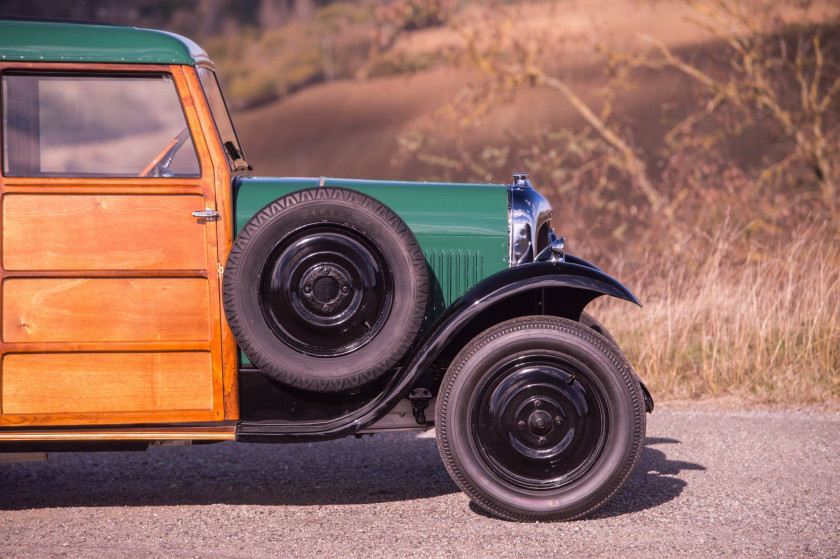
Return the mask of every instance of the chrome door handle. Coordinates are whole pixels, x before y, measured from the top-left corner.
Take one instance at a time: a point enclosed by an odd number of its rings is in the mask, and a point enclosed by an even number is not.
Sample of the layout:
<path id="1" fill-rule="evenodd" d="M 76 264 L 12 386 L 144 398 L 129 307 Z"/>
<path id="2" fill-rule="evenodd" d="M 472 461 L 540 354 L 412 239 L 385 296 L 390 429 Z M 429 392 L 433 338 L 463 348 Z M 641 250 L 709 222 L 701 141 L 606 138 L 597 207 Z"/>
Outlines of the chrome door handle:
<path id="1" fill-rule="evenodd" d="M 219 219 L 219 214 L 217 211 L 207 208 L 204 210 L 196 211 L 192 212 L 192 216 L 201 219 L 208 221 L 214 221 Z"/>

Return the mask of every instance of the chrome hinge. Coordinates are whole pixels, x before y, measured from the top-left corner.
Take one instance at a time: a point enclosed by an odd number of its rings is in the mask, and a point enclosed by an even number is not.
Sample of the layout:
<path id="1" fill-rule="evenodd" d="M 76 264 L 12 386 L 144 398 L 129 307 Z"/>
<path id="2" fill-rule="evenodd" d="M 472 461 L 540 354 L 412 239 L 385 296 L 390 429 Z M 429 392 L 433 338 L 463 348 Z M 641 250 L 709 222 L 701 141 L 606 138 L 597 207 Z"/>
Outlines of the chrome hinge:
<path id="1" fill-rule="evenodd" d="M 220 214 L 216 211 L 210 208 L 206 208 L 205 210 L 196 211 L 192 212 L 192 216 L 206 221 L 215 221 L 219 219 Z"/>
<path id="2" fill-rule="evenodd" d="M 219 263 L 217 263 L 218 271 L 218 277 L 221 279 L 223 275 L 224 271 L 224 270 L 223 266 Z"/>

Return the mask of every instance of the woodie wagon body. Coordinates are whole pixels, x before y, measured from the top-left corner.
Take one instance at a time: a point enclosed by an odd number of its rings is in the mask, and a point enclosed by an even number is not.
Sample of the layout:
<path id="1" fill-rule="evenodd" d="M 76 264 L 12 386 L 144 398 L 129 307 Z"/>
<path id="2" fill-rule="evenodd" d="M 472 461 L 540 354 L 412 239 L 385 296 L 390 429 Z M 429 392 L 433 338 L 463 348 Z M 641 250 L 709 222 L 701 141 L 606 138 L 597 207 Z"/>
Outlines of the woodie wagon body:
<path id="1" fill-rule="evenodd" d="M 563 239 L 553 235 L 551 205 L 518 173 L 510 185 L 366 181 L 328 178 L 263 178 L 251 176 L 207 54 L 188 39 L 163 32 L 107 25 L 4 20 L 0 22 L 1 137 L 0 233 L 0 457 L 37 452 L 144 449 L 153 444 L 314 441 L 370 433 L 437 428 L 439 450 L 454 480 L 478 505 L 499 516 L 519 520 L 576 518 L 598 508 L 624 483 L 638 461 L 652 399 L 605 328 L 583 311 L 587 304 L 603 294 L 638 303 L 632 292 L 592 264 L 564 252 Z"/>

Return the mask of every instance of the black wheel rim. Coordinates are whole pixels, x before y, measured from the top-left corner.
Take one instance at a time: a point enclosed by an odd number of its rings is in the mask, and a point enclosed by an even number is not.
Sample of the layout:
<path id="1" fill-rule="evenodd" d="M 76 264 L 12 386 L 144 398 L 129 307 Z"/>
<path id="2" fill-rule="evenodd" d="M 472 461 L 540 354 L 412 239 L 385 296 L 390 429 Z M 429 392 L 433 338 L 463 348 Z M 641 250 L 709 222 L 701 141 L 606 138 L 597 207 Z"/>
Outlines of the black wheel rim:
<path id="1" fill-rule="evenodd" d="M 259 292 L 260 308 L 268 326 L 288 346 L 303 354 L 320 357 L 335 357 L 353 352 L 369 343 L 382 328 L 390 312 L 393 300 L 393 283 L 391 271 L 381 250 L 364 233 L 340 224 L 320 224 L 300 229 L 286 237 L 273 249 L 261 273 Z"/>
<path id="2" fill-rule="evenodd" d="M 555 489 L 572 483 L 590 470 L 601 454 L 606 443 L 608 420 L 604 394 L 589 368 L 571 357 L 561 354 L 544 353 L 538 356 L 518 356 L 502 362 L 487 373 L 473 394 L 470 407 L 471 435 L 476 449 L 489 471 L 503 481 L 518 488 L 541 490 Z"/>

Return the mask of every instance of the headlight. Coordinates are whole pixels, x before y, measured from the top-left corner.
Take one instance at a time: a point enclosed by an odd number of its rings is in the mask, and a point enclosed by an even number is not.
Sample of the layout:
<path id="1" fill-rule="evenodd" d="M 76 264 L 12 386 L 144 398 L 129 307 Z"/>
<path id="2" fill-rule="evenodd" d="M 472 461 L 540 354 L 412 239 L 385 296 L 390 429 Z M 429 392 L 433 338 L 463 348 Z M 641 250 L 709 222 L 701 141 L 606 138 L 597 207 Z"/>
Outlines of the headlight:
<path id="1" fill-rule="evenodd" d="M 514 183 L 508 187 L 509 197 L 509 211 L 510 245 L 509 266 L 514 266 L 534 261 L 535 256 L 550 244 L 549 235 L 551 231 L 552 208 L 548 200 L 533 188 L 528 179 L 528 173 L 514 173 Z"/>

